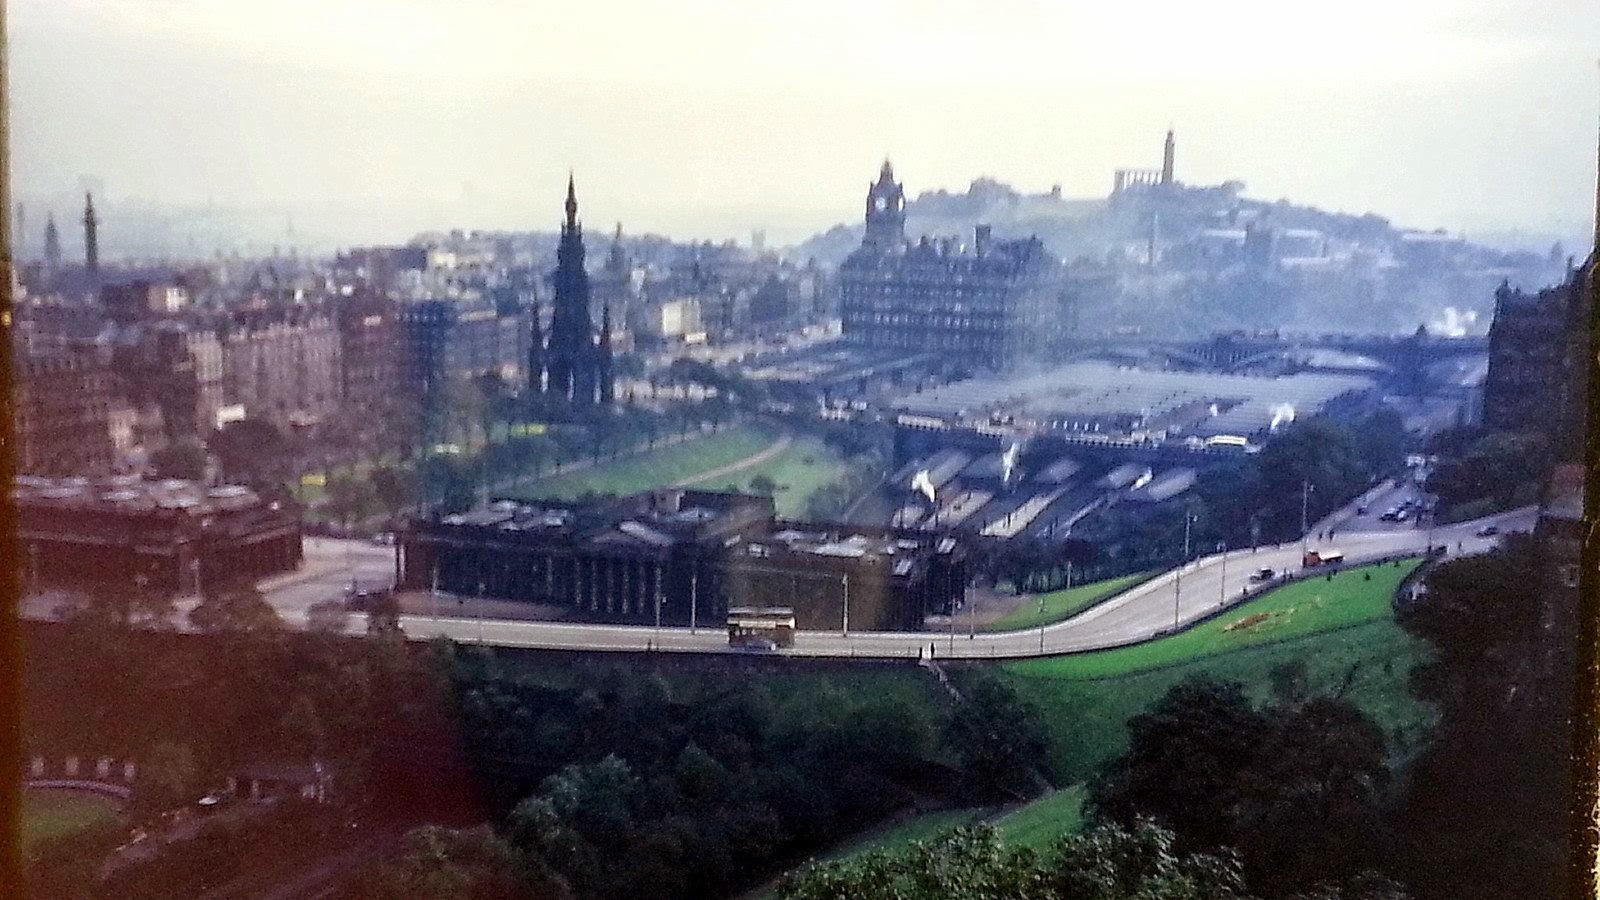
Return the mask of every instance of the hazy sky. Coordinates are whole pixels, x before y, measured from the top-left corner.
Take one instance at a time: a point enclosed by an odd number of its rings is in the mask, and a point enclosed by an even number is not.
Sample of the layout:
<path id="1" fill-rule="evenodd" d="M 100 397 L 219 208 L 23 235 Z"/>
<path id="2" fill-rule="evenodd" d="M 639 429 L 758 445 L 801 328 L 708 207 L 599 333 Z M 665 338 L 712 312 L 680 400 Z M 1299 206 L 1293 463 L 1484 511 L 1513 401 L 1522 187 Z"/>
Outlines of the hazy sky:
<path id="1" fill-rule="evenodd" d="M 86 173 L 103 179 L 113 200 L 287 204 L 305 227 L 361 209 L 371 214 L 355 239 L 399 238 L 426 226 L 550 228 L 557 219 L 567 168 L 576 168 L 586 220 L 694 237 L 742 236 L 761 225 L 780 241 L 859 216 L 864 187 L 887 154 L 912 194 L 989 175 L 1036 192 L 1058 183 L 1069 196 L 1104 196 L 1116 166 L 1157 166 L 1165 127 L 1178 129 L 1178 178 L 1199 184 L 1241 178 L 1252 196 L 1385 214 L 1403 224 L 1456 229 L 1525 228 L 1587 238 L 1591 227 L 1600 100 L 1600 0 L 1343 0 L 1334 4 L 1258 0 L 809 2 L 396 0 L 10 0 L 14 172 L 19 196 L 44 196 L 74 188 Z"/>

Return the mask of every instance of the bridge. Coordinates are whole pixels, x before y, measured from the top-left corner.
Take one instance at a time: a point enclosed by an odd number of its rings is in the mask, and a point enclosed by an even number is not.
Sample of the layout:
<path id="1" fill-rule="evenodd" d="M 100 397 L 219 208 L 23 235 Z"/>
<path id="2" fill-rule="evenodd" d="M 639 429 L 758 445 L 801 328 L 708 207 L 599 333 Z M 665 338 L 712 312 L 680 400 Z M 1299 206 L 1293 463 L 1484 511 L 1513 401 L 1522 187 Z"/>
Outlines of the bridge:
<path id="1" fill-rule="evenodd" d="M 1176 364 L 1228 371 L 1245 370 L 1308 351 L 1335 351 L 1369 358 L 1384 368 L 1409 392 L 1424 393 L 1435 387 L 1429 370 L 1461 358 L 1487 354 L 1489 342 L 1487 336 L 1478 335 L 1455 337 L 1437 336 L 1420 329 L 1413 335 L 1333 333 L 1299 333 L 1282 331 L 1224 332 L 1201 341 L 1177 341 L 1131 336 L 1113 336 L 1079 339 L 1079 351 L 1120 350 L 1162 357 Z"/>

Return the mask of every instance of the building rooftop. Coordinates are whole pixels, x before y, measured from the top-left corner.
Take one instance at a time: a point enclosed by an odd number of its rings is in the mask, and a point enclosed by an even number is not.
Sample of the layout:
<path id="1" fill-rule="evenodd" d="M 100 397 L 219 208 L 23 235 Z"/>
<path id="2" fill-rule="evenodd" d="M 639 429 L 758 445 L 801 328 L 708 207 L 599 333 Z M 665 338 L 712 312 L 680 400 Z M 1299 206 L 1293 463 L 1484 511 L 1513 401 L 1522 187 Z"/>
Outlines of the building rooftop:
<path id="1" fill-rule="evenodd" d="M 147 480 L 137 475 L 119 475 L 93 479 L 78 477 L 52 479 L 19 474 L 14 480 L 11 498 L 21 506 L 128 512 L 166 511 L 201 516 L 258 506 L 262 500 L 248 488 L 236 485 L 209 486 L 181 479 Z"/>
<path id="2" fill-rule="evenodd" d="M 1111 430 L 1151 427 L 1170 428 L 1202 436 L 1221 434 L 1248 435 L 1271 429 L 1298 416 L 1313 415 L 1341 396 L 1373 388 L 1373 380 L 1360 376 L 1311 373 L 1272 377 L 1148 370 L 1087 361 L 1018 377 L 984 376 L 897 397 L 887 405 L 899 413 L 944 419 L 951 424 L 1003 420 L 1026 429 Z"/>

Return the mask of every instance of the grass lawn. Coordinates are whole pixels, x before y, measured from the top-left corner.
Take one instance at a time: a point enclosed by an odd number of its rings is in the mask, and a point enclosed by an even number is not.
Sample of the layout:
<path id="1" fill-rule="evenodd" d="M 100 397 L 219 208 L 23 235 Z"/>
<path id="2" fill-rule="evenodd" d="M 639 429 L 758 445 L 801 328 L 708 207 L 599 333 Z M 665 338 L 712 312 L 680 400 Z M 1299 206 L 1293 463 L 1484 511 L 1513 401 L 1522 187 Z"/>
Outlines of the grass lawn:
<path id="1" fill-rule="evenodd" d="M 777 515 L 783 518 L 802 517 L 811 495 L 840 476 L 848 465 L 837 452 L 818 439 L 810 436 L 797 436 L 786 450 L 771 460 L 727 476 L 707 481 L 703 486 L 712 489 L 722 489 L 733 483 L 742 491 L 750 492 L 750 481 L 759 476 L 766 476 L 777 486 L 774 498 Z"/>
<path id="2" fill-rule="evenodd" d="M 1415 753 L 1435 719 L 1435 711 L 1409 694 L 1409 671 L 1426 653 L 1426 644 L 1404 633 L 1393 621 L 1389 598 L 1401 580 L 1416 564 L 1360 568 L 1336 575 L 1332 582 L 1318 579 L 1285 586 L 1187 632 L 1129 648 L 1003 664 L 996 670 L 1039 710 L 1052 742 L 1047 768 L 1055 783 L 1078 783 L 1094 776 L 1100 765 L 1126 748 L 1126 721 L 1146 709 L 1172 686 L 1192 674 L 1243 682 L 1257 703 L 1269 698 L 1273 669 L 1294 660 L 1306 665 L 1306 685 L 1312 693 L 1341 694 L 1369 714 L 1389 738 L 1391 754 L 1399 761 Z"/>
<path id="3" fill-rule="evenodd" d="M 1082 785 L 1073 785 L 1030 803 L 999 818 L 994 823 L 1003 841 L 1009 846 L 1028 847 L 1038 850 L 1046 850 L 1063 836 L 1079 833 L 1084 824 L 1083 806 L 1085 791 Z"/>
<path id="4" fill-rule="evenodd" d="M 978 629 L 987 632 L 999 632 L 1023 630 L 1063 620 L 1104 599 L 1148 578 L 1151 573 L 1142 573 L 1093 582 L 1062 590 L 1026 597 L 1021 605 L 1011 613 Z"/>
<path id="5" fill-rule="evenodd" d="M 121 816 L 121 805 L 113 799 L 84 791 L 49 789 L 27 789 L 23 791 L 22 828 L 22 842 L 25 849 L 39 842 L 52 839 L 88 828 L 103 822 L 113 821 Z"/>
<path id="6" fill-rule="evenodd" d="M 520 497 L 575 499 L 588 492 L 623 495 L 672 484 L 738 461 L 761 451 L 772 443 L 774 435 L 764 430 L 743 425 L 641 454 L 605 462 L 587 469 L 543 479 L 513 492 Z M 729 477 L 741 479 L 742 484 L 748 484 L 748 471 Z M 706 487 L 722 487 L 720 483 Z"/>

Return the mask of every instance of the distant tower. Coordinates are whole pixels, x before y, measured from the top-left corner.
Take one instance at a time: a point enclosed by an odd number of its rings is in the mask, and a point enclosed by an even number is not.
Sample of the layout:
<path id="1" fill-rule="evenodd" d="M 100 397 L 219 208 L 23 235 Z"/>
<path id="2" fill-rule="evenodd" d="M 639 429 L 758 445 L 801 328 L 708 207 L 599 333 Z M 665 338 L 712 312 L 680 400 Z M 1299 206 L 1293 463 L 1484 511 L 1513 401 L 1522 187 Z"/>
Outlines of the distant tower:
<path id="1" fill-rule="evenodd" d="M 886 159 L 881 168 L 877 182 L 869 185 L 865 217 L 866 231 L 863 243 L 884 250 L 892 249 L 903 243 L 905 238 L 905 204 L 903 187 L 895 181 L 894 174 L 890 161 Z"/>
<path id="2" fill-rule="evenodd" d="M 97 290 L 99 285 L 97 220 L 91 194 L 87 193 L 83 220 L 85 237 L 85 267 L 88 284 L 91 291 Z"/>
<path id="3" fill-rule="evenodd" d="M 1160 183 L 1165 186 L 1173 184 L 1175 155 L 1175 141 L 1174 132 L 1170 127 L 1165 137 Z"/>
<path id="4" fill-rule="evenodd" d="M 546 352 L 548 379 L 545 393 L 581 404 L 593 401 L 593 333 L 589 311 L 590 287 L 584 261 L 585 255 L 581 226 L 578 221 L 574 179 L 570 176 L 565 207 L 566 217 L 561 229 L 557 253 L 557 267 L 553 275 L 555 297 L 549 340 Z"/>
<path id="5" fill-rule="evenodd" d="M 622 247 L 623 231 L 622 222 L 617 222 L 612 243 L 604 267 L 607 273 L 616 276 L 622 276 L 626 274 L 628 267 L 627 259 Z"/>
<path id="6" fill-rule="evenodd" d="M 601 326 L 596 351 L 596 379 L 598 383 L 598 401 L 603 406 L 610 406 L 614 399 L 614 377 L 612 361 L 610 306 L 608 302 L 602 308 Z"/>
<path id="7" fill-rule="evenodd" d="M 59 233 L 52 213 L 48 213 L 44 236 L 44 249 L 45 275 L 48 285 L 53 288 L 57 281 L 61 268 L 61 247 Z"/>

